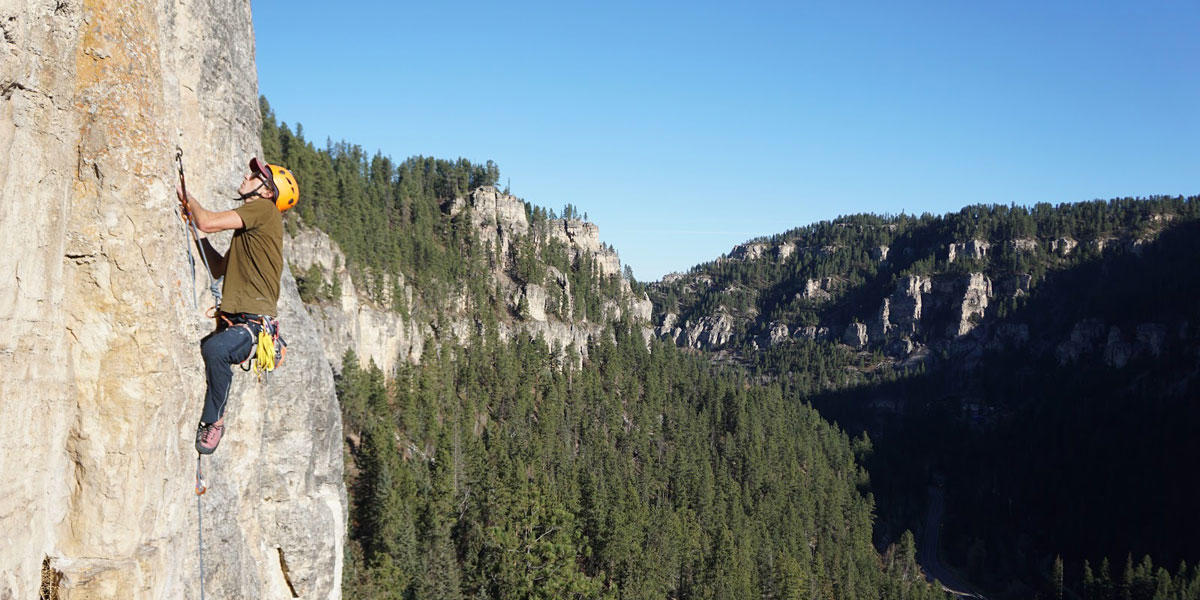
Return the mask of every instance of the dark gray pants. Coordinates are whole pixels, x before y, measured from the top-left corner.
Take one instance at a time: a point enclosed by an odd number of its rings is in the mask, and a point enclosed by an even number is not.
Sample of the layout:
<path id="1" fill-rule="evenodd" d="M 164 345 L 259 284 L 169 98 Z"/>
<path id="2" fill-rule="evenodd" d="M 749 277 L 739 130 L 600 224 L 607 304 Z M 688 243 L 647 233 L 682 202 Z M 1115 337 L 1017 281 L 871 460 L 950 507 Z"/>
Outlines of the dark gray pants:
<path id="1" fill-rule="evenodd" d="M 233 374 L 231 366 L 245 360 L 255 346 L 259 327 L 255 322 L 223 328 L 210 334 L 201 341 L 201 349 L 206 371 L 207 388 L 201 422 L 206 423 L 215 423 L 224 415 Z"/>

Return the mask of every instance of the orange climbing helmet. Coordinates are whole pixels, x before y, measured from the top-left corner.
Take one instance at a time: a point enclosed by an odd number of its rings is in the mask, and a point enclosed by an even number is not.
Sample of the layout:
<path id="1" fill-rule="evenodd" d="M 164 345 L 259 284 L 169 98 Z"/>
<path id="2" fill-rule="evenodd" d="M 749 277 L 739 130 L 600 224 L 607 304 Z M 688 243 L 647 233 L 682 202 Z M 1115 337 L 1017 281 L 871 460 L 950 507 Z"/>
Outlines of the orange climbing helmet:
<path id="1" fill-rule="evenodd" d="M 275 203 L 278 209 L 282 213 L 295 206 L 298 200 L 299 188 L 295 177 L 290 170 L 282 166 L 266 163 L 254 156 L 250 161 L 250 170 L 259 175 L 267 183 L 274 193 Z"/>

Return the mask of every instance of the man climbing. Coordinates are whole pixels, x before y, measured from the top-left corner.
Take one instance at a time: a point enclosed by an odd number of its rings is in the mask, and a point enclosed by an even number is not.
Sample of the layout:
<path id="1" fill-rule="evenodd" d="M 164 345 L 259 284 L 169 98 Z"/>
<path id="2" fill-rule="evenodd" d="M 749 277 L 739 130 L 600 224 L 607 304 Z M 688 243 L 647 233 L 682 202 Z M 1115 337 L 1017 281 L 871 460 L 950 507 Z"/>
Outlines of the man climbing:
<path id="1" fill-rule="evenodd" d="M 256 157 L 249 162 L 250 173 L 245 176 L 238 189 L 239 198 L 244 204 L 232 210 L 216 212 L 207 210 L 180 186 L 176 190 L 184 211 L 202 232 L 211 233 L 234 230 L 228 253 L 222 256 L 205 237 L 198 242 L 208 261 L 213 277 L 224 277 L 217 329 L 202 340 L 201 347 L 206 370 L 207 388 L 195 444 L 199 454 L 211 454 L 217 448 L 224 431 L 224 413 L 232 379 L 231 365 L 245 361 L 256 346 L 258 333 L 276 317 L 282 269 L 282 213 L 295 205 L 298 199 L 298 184 L 289 169 L 263 162 Z"/>

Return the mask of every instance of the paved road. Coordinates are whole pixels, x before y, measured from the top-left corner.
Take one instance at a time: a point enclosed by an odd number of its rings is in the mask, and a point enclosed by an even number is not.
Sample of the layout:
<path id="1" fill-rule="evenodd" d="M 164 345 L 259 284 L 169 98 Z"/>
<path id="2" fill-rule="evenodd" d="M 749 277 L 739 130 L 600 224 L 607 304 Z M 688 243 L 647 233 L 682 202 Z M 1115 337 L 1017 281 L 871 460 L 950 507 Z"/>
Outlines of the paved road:
<path id="1" fill-rule="evenodd" d="M 944 590 L 953 594 L 960 598 L 971 598 L 985 600 L 983 595 L 969 591 L 973 589 L 953 571 L 941 563 L 938 552 L 942 519 L 944 511 L 944 493 L 939 486 L 928 486 L 928 505 L 925 524 L 925 530 L 919 543 L 918 552 L 918 560 L 924 571 L 927 579 L 940 581 Z"/>

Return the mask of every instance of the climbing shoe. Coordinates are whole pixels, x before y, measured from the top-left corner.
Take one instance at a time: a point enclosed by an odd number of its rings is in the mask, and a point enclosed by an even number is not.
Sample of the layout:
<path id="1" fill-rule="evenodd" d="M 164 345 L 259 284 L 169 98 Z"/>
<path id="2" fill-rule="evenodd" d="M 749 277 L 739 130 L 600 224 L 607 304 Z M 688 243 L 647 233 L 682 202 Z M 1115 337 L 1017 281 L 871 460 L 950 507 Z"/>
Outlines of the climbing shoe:
<path id="1" fill-rule="evenodd" d="M 212 454 L 216 449 L 223 434 L 223 425 L 215 423 L 211 424 L 200 423 L 197 430 L 195 447 L 200 454 Z"/>

